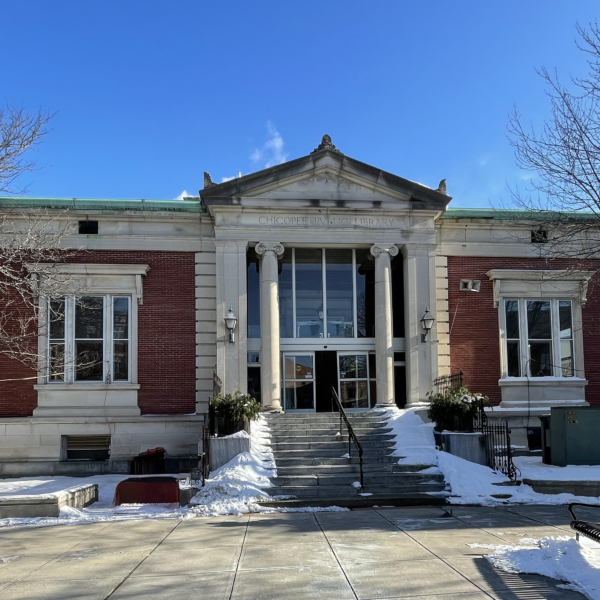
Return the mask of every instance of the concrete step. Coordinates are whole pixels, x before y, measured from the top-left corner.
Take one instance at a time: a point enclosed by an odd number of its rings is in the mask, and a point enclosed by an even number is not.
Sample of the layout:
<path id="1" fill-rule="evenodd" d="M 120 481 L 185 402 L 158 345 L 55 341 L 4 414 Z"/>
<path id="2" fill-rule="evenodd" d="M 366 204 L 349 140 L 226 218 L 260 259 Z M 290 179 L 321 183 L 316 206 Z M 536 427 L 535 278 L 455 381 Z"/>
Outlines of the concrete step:
<path id="1" fill-rule="evenodd" d="M 328 427 L 325 427 L 320 424 L 316 427 L 312 428 L 308 427 L 289 427 L 271 428 L 271 435 L 281 436 L 286 435 L 335 435 L 338 431 L 347 436 L 347 429 L 344 425 L 340 431 L 339 423 Z M 384 424 L 376 427 L 353 427 L 353 431 L 357 436 L 368 435 L 376 435 L 390 433 L 392 430 Z"/>
<path id="2" fill-rule="evenodd" d="M 355 473 L 324 473 L 288 476 L 280 476 L 278 471 L 278 476 L 271 479 L 272 483 L 278 487 L 311 486 L 339 486 L 350 485 L 359 479 L 359 474 Z M 395 487 L 399 485 L 412 484 L 421 484 L 444 483 L 443 475 L 434 475 L 414 473 L 380 473 L 366 472 L 363 477 L 365 486 L 390 487 Z"/>
<path id="3" fill-rule="evenodd" d="M 293 466 L 281 466 L 278 462 L 277 469 L 277 474 L 281 477 L 287 477 L 310 474 L 359 473 L 360 469 L 358 461 L 353 463 L 330 465 L 312 465 L 300 464 Z M 426 465 L 400 465 L 392 463 L 363 463 L 363 472 L 373 473 L 417 473 L 429 467 Z M 433 475 L 427 473 L 424 475 Z"/>
<path id="4" fill-rule="evenodd" d="M 282 458 L 277 458 L 277 468 L 284 467 L 302 466 L 339 465 L 359 465 L 359 460 L 354 450 L 351 458 L 343 458 L 339 456 L 308 457 L 302 453 L 294 454 L 293 452 L 281 454 Z M 363 465 L 374 465 L 393 464 L 397 463 L 399 458 L 390 454 L 383 456 L 363 455 Z M 398 465 L 409 467 L 412 469 L 413 465 Z M 427 466 L 418 465 L 420 467 L 427 468 Z"/>
<path id="5" fill-rule="evenodd" d="M 293 442 L 286 442 L 271 439 L 271 447 L 273 451 L 298 450 L 330 450 L 348 448 L 348 442 L 334 441 L 317 441 Z M 393 441 L 383 440 L 371 440 L 363 442 L 359 440 L 363 450 L 372 449 L 381 449 L 392 448 L 396 445 Z"/>
<path id="6" fill-rule="evenodd" d="M 312 435 L 305 434 L 300 435 L 296 432 L 290 432 L 285 434 L 277 434 L 271 438 L 272 443 L 279 443 L 283 442 L 290 443 L 298 443 L 315 441 L 320 442 L 339 442 L 348 443 L 349 439 L 347 434 L 337 435 L 337 432 L 316 433 Z M 376 441 L 394 441 L 396 436 L 385 433 L 379 434 L 360 434 L 356 432 L 355 433 L 360 443 Z"/>
<path id="7" fill-rule="evenodd" d="M 326 507 L 335 506 L 351 508 L 361 508 L 377 506 L 382 507 L 420 506 L 424 507 L 437 506 L 442 506 L 447 504 L 445 496 L 441 495 L 437 496 L 423 493 L 400 493 L 391 496 L 377 493 L 370 496 L 359 496 L 347 498 L 333 498 L 329 499 L 317 498 L 299 498 L 283 500 L 272 499 L 259 501 L 258 504 L 265 507 L 278 508 Z"/>
<path id="8" fill-rule="evenodd" d="M 345 454 L 349 454 L 347 446 L 343 448 L 331 449 L 287 450 L 273 450 L 274 457 L 277 463 L 281 459 L 303 458 L 307 463 L 309 459 L 318 458 L 346 458 Z M 394 449 L 367 449 L 363 454 L 363 462 L 368 459 L 373 459 L 379 457 L 391 456 Z M 355 448 L 352 448 L 351 456 L 354 458 L 358 456 Z M 399 457 L 393 457 L 397 459 Z"/>
<path id="9" fill-rule="evenodd" d="M 391 497 L 401 495 L 424 494 L 424 489 L 428 492 L 441 492 L 445 491 L 445 485 L 436 483 L 428 485 L 408 483 L 404 485 L 388 486 L 366 486 L 361 490 L 356 489 L 351 485 L 341 486 L 337 485 L 321 486 L 294 486 L 274 487 L 263 490 L 271 496 L 293 496 L 297 498 L 314 498 L 325 499 L 348 498 L 354 498 L 358 496 L 362 493 Z"/>

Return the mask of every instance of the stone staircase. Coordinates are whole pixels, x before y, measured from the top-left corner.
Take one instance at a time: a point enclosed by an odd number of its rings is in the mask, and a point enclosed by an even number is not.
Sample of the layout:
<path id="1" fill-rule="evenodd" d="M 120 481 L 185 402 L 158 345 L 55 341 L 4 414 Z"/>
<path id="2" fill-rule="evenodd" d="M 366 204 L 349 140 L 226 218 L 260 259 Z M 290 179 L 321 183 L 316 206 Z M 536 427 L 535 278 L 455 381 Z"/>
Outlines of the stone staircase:
<path id="1" fill-rule="evenodd" d="M 390 428 L 386 428 L 385 412 L 373 410 L 365 412 L 346 413 L 363 449 L 364 488 L 360 489 L 351 485 L 360 479 L 358 454 L 352 443 L 351 458 L 346 457 L 349 451 L 347 431 L 344 427 L 340 436 L 340 418 L 336 413 L 264 414 L 271 431 L 271 444 L 277 467 L 277 476 L 271 480 L 275 487 L 265 490 L 272 496 L 287 496 L 292 498 L 267 501 L 260 504 L 271 506 L 301 505 L 308 506 L 340 505 L 344 506 L 395 505 L 422 505 L 443 504 L 445 486 L 442 474 L 418 472 L 432 465 L 398 465 L 398 456 L 392 456 L 394 443 Z M 427 492 L 438 492 L 434 496 Z"/>

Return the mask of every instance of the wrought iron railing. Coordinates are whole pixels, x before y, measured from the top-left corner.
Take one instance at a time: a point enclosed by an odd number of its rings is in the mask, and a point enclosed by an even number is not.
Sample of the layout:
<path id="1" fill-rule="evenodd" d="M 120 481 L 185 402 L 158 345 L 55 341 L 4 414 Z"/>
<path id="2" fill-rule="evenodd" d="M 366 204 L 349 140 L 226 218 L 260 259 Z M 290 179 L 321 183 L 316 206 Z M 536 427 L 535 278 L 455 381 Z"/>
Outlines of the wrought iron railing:
<path id="1" fill-rule="evenodd" d="M 204 486 L 206 481 L 209 477 L 210 471 L 210 450 L 211 438 L 210 427 L 207 422 L 208 414 L 205 417 L 205 425 L 203 428 L 203 435 L 202 454 L 201 458 L 202 478 L 202 486 Z"/>
<path id="2" fill-rule="evenodd" d="M 362 460 L 363 451 L 362 447 L 357 437 L 354 432 L 344 409 L 341 403 L 336 390 L 332 386 L 332 401 L 337 408 L 340 415 L 340 435 L 342 435 L 343 427 L 344 423 L 348 432 L 348 445 L 349 449 L 348 454 L 351 459 L 352 455 L 352 443 L 355 446 L 358 454 L 359 461 L 360 483 L 362 489 L 364 487 L 363 464 L 363 458 Z"/>
<path id="3" fill-rule="evenodd" d="M 500 471 L 507 477 L 512 480 L 516 480 L 520 471 L 514 464 L 512 458 L 512 450 L 510 438 L 510 431 L 508 422 L 495 424 L 489 424 L 484 414 L 481 422 L 475 428 L 483 434 L 483 439 L 485 447 L 487 466 L 496 471 Z"/>
<path id="4" fill-rule="evenodd" d="M 462 371 L 459 371 L 449 375 L 445 375 L 441 376 L 434 380 L 434 385 L 438 394 L 443 394 L 447 391 L 461 386 L 463 385 L 463 375 Z"/>

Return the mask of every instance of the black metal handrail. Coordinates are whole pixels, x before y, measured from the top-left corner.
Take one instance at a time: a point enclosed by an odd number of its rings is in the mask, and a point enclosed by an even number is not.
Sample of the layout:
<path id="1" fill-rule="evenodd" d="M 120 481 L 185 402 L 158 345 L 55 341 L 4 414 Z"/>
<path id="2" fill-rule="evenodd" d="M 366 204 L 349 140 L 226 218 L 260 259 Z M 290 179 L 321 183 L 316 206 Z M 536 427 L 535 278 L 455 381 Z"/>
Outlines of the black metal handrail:
<path id="1" fill-rule="evenodd" d="M 580 534 L 596 542 L 600 542 L 600 526 L 598 523 L 594 523 L 578 520 L 573 510 L 572 506 L 583 506 L 583 507 L 599 509 L 599 505 L 593 505 L 582 503 L 572 503 L 567 507 L 573 519 L 570 526 L 576 533 L 576 540 L 579 541 Z"/>
<path id="2" fill-rule="evenodd" d="M 345 423 L 348 432 L 349 456 L 351 459 L 351 445 L 353 442 L 358 453 L 360 474 L 360 484 L 362 489 L 364 487 L 363 468 L 363 459 L 362 461 L 363 449 L 356 435 L 355 434 L 344 409 L 340 401 L 336 390 L 332 386 L 332 398 L 338 409 L 340 416 L 340 435 L 342 435 L 342 424 Z"/>

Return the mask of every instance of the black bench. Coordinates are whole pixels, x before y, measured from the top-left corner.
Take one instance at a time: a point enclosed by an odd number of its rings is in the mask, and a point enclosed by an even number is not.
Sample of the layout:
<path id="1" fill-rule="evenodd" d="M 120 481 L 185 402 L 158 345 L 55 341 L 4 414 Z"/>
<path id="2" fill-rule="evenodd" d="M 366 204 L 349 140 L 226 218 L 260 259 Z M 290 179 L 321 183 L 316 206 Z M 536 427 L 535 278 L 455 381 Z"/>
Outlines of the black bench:
<path id="1" fill-rule="evenodd" d="M 576 540 L 579 541 L 579 536 L 582 535 L 600 544 L 600 524 L 578 520 L 573 510 L 572 506 L 582 506 L 592 508 L 600 509 L 600 506 L 581 503 L 572 503 L 567 507 L 573 519 L 569 526 L 576 532 Z"/>

